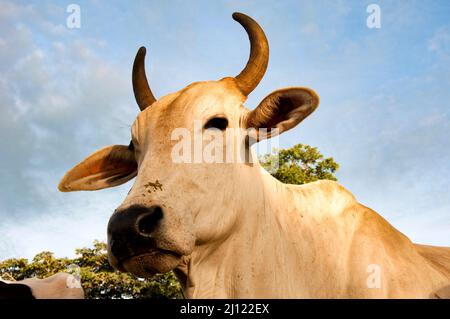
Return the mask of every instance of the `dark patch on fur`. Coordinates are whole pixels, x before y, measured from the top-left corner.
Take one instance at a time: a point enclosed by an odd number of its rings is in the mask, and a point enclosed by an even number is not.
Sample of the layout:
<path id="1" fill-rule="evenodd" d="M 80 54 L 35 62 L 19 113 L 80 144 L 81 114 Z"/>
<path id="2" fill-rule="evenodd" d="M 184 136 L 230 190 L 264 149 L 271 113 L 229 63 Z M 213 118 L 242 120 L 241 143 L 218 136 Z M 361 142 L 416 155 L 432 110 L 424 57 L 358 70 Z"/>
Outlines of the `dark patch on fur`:
<path id="1" fill-rule="evenodd" d="M 31 288 L 23 284 L 9 283 L 5 283 L 0 281 L 0 299 L 13 299 L 28 300 L 35 299 L 33 295 L 32 294 Z"/>
<path id="2" fill-rule="evenodd" d="M 148 193 L 156 192 L 159 188 L 160 191 L 164 190 L 162 188 L 163 185 L 159 182 L 159 180 L 154 181 L 156 182 L 149 182 L 143 186 L 146 188 L 146 189 Z"/>

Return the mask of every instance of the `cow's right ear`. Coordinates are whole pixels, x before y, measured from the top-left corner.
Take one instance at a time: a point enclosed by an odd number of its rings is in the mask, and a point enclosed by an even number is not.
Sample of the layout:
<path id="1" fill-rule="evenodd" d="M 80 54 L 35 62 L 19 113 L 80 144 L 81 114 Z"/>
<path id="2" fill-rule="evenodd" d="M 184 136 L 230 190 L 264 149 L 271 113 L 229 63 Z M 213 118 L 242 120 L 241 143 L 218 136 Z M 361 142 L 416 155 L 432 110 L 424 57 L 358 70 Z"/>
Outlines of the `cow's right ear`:
<path id="1" fill-rule="evenodd" d="M 89 156 L 66 173 L 60 182 L 58 189 L 63 192 L 67 192 L 85 190 L 97 190 L 120 185 L 135 177 L 137 173 L 137 165 L 133 151 L 126 146 L 122 145 L 114 145 L 103 148 L 94 153 Z"/>

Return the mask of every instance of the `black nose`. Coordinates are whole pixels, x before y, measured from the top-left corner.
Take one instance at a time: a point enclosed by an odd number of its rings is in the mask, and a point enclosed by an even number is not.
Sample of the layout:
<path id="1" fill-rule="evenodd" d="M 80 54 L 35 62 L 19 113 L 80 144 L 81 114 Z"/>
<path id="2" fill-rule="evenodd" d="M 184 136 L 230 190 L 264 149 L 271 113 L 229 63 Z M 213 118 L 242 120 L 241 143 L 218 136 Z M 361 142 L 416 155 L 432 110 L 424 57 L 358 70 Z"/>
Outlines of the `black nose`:
<path id="1" fill-rule="evenodd" d="M 133 205 L 125 209 L 116 211 L 111 218 L 108 224 L 108 241 L 110 250 L 114 257 L 120 260 L 126 258 L 136 255 L 155 247 L 155 242 L 153 235 L 160 221 L 163 217 L 163 211 L 161 207 L 157 206 L 148 207 L 140 205 Z"/>

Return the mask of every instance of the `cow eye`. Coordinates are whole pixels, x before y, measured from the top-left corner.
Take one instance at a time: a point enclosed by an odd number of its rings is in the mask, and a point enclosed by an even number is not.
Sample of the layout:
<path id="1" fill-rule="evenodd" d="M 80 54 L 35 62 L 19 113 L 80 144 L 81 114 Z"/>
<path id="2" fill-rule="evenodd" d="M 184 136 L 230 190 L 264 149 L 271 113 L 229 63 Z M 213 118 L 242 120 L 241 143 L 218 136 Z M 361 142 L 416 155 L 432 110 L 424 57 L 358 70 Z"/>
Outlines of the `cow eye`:
<path id="1" fill-rule="evenodd" d="M 221 130 L 225 130 L 226 129 L 228 125 L 228 121 L 226 118 L 216 117 L 211 119 L 204 125 L 204 127 L 205 129 L 214 128 Z"/>

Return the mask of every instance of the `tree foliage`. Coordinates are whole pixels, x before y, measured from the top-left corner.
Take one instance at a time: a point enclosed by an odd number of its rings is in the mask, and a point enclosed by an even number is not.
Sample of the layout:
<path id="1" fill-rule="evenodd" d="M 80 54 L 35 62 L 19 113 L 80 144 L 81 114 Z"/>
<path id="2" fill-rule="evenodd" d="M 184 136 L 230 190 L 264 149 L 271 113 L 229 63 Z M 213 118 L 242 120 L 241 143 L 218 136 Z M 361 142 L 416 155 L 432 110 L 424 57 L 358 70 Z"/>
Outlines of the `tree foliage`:
<path id="1" fill-rule="evenodd" d="M 150 279 L 137 278 L 130 274 L 117 272 L 109 265 L 106 250 L 106 244 L 95 240 L 92 247 L 76 249 L 76 258 L 72 259 L 66 258 L 56 258 L 53 253 L 46 251 L 39 253 L 30 261 L 23 258 L 6 260 L 0 263 L 0 277 L 7 280 L 20 280 L 33 277 L 44 278 L 59 272 L 69 271 L 78 266 L 81 281 L 87 298 L 107 299 L 114 298 L 181 298 L 182 294 L 180 286 L 173 272 L 162 275 L 157 275 Z M 269 170 L 273 176 L 282 182 L 293 184 L 302 184 L 323 179 L 336 180 L 334 174 L 340 166 L 331 158 L 325 158 L 316 148 L 307 145 L 297 144 L 291 148 L 278 150 L 275 154 L 268 154 L 260 158 L 262 166 Z M 273 166 L 278 163 L 277 169 L 273 171 Z"/>
<path id="2" fill-rule="evenodd" d="M 319 152 L 317 148 L 302 144 L 298 144 L 290 148 L 277 150 L 276 150 L 274 154 L 267 154 L 261 157 L 260 161 L 263 167 L 267 169 L 272 175 L 283 183 L 294 184 L 303 184 L 323 179 L 332 180 L 337 180 L 334 174 L 340 166 L 334 161 L 332 157 L 326 158 Z"/>

